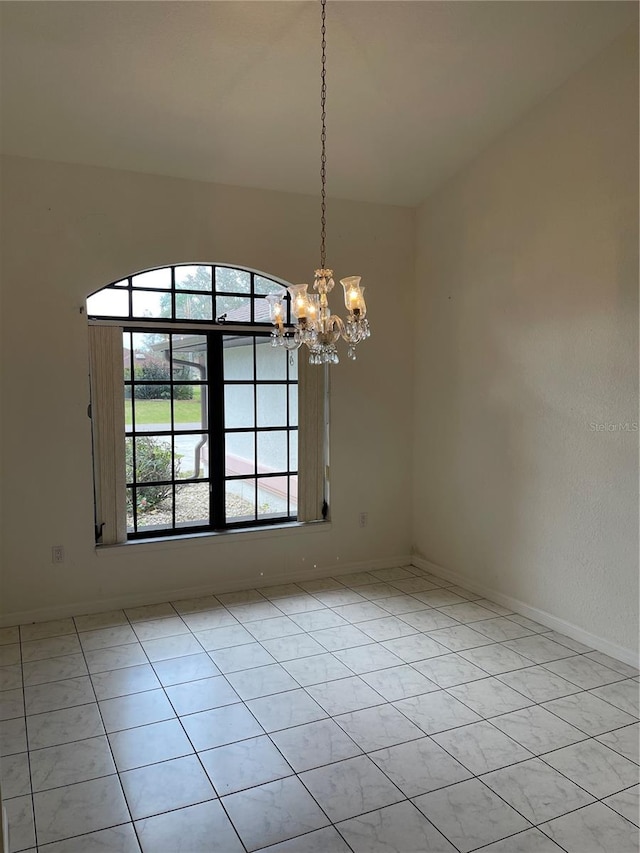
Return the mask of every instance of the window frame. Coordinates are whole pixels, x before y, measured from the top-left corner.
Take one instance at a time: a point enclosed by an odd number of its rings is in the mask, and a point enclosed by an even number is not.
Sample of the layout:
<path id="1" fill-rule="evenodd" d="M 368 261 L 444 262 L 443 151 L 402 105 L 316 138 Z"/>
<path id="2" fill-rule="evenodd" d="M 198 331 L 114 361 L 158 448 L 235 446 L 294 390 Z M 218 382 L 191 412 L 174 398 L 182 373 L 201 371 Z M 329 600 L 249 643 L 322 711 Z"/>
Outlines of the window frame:
<path id="1" fill-rule="evenodd" d="M 141 529 L 127 530 L 125 539 L 120 535 L 99 538 L 104 525 L 99 516 L 99 503 L 96 499 L 96 540 L 98 544 L 117 544 L 124 541 L 132 543 L 161 538 L 176 539 L 235 531 L 249 531 L 328 519 L 325 495 L 324 447 L 312 447 L 306 456 L 320 469 L 313 472 L 313 476 L 305 478 L 302 471 L 305 445 L 301 436 L 304 431 L 304 385 L 310 385 L 313 399 L 318 399 L 318 388 L 324 401 L 327 369 L 315 367 L 310 371 L 300 369 L 307 359 L 299 357 L 299 372 L 296 379 L 291 379 L 291 369 L 287 357 L 286 379 L 258 379 L 256 369 L 258 338 L 268 338 L 272 326 L 268 320 L 256 319 L 256 307 L 266 295 L 265 282 L 273 285 L 272 290 L 287 285 L 270 276 L 251 270 L 226 264 L 203 264 L 194 262 L 155 268 L 132 274 L 95 291 L 92 296 L 106 290 L 127 291 L 128 316 L 92 313 L 87 305 L 89 324 L 96 327 L 115 326 L 125 333 L 203 334 L 207 342 L 207 362 L 208 416 L 206 428 L 197 431 L 208 436 L 209 464 L 207 475 L 194 481 L 209 483 L 208 523 L 176 526 L 175 489 L 194 480 L 176 477 L 175 469 L 171 471 L 172 509 L 172 526 Z M 240 297 L 249 301 L 251 322 L 227 322 L 223 316 L 214 321 L 176 317 L 141 317 L 133 314 L 134 292 L 170 293 L 172 312 L 175 312 L 177 294 L 203 294 L 202 290 L 176 288 L 176 270 L 181 267 L 208 267 L 211 272 L 212 290 L 204 293 L 211 296 L 213 306 L 218 296 Z M 225 389 L 229 384 L 253 386 L 254 421 L 250 428 L 228 427 L 224 421 L 224 403 Z M 223 366 L 225 337 L 252 338 L 253 380 L 225 379 Z M 286 389 L 287 425 L 259 427 L 256 403 L 259 386 L 284 385 Z M 228 433 L 254 433 L 254 470 L 252 474 L 227 475 L 225 468 L 225 449 Z M 259 473 L 258 435 L 269 431 L 286 431 L 287 457 L 286 472 Z M 255 495 L 253 520 L 226 521 L 226 483 L 233 480 L 254 480 Z M 272 516 L 259 514 L 257 495 L 260 479 L 285 476 L 287 481 L 286 513 Z M 221 268 L 249 275 L 249 291 L 230 290 L 220 291 L 216 284 L 216 271 Z M 136 275 L 170 269 L 170 288 L 137 288 L 132 285 Z M 313 423 L 309 434 L 314 444 L 325 440 L 326 426 L 322 412 L 322 424 Z M 127 436 L 135 446 L 135 437 L 156 434 L 127 430 L 123 413 L 121 434 L 123 447 Z M 289 387 L 298 385 L 298 418 L 293 425 Z M 298 479 L 297 514 L 291 515 L 291 479 L 295 475 Z M 291 434 L 297 432 L 298 466 L 295 471 L 291 466 Z M 310 494 L 310 488 L 301 489 L 301 477 L 312 483 L 312 500 L 307 499 L 307 508 L 301 508 L 301 493 Z M 177 429 L 173 420 L 169 430 L 161 432 L 170 440 L 173 453 L 175 434 L 189 434 Z M 120 357 L 121 386 L 130 385 L 133 403 L 135 379 L 125 380 Z M 175 385 L 171 366 L 167 381 L 157 380 L 155 384 Z M 286 292 L 287 320 L 290 324 L 290 298 Z M 94 461 L 99 469 L 102 464 L 94 446 Z M 260 279 L 260 291 L 256 292 L 256 278 Z M 96 402 L 92 383 L 92 409 Z M 312 419 L 317 420 L 318 412 L 313 410 Z M 103 473 L 97 470 L 96 484 Z M 301 382 L 303 372 L 310 380 Z M 136 512 L 135 492 L 132 509 Z M 124 493 L 132 485 L 127 481 Z M 322 493 L 316 495 L 319 482 Z"/>
<path id="2" fill-rule="evenodd" d="M 95 320 L 108 321 L 116 319 L 125 322 L 157 322 L 161 323 L 217 326 L 221 324 L 237 326 L 262 326 L 271 330 L 272 325 L 269 319 L 255 320 L 255 309 L 256 299 L 265 300 L 266 293 L 257 292 L 256 279 L 261 279 L 285 290 L 283 304 L 286 308 L 286 315 L 283 320 L 285 326 L 291 326 L 291 302 L 286 283 L 273 277 L 247 268 L 227 264 L 188 262 L 151 268 L 134 273 L 112 282 L 89 294 L 88 299 L 105 291 L 112 291 L 118 293 L 127 293 L 128 310 L 126 314 L 104 314 L 87 312 L 90 319 Z M 169 294 L 171 299 L 171 316 L 151 318 L 147 315 L 134 313 L 134 297 L 136 293 Z M 180 296 L 208 296 L 212 296 L 212 314 L 210 318 L 194 319 L 176 316 L 178 300 Z M 195 267 L 211 269 L 211 290 L 176 287 L 176 270 Z M 236 320 L 227 318 L 228 311 L 219 314 L 214 310 L 216 298 L 248 298 L 250 305 L 250 315 L 248 319 Z M 217 287 L 217 270 L 227 270 L 248 274 L 250 283 L 249 291 L 228 291 Z M 166 269 L 170 271 L 170 286 L 166 288 L 134 285 L 134 280 L 143 275 L 160 272 Z"/>

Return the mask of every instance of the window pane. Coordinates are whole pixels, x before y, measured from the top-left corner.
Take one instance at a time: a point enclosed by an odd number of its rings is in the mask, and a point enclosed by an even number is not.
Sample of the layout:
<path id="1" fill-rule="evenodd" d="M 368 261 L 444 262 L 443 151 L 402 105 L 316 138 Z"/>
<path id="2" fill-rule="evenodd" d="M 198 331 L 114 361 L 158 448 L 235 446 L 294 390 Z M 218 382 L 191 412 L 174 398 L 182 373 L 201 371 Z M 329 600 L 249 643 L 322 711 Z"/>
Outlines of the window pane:
<path id="1" fill-rule="evenodd" d="M 256 298 L 254 301 L 254 323 L 262 323 L 271 324 L 271 320 L 269 304 L 267 302 L 264 298 Z"/>
<path id="2" fill-rule="evenodd" d="M 289 426 L 298 426 L 298 389 L 297 385 L 289 385 Z"/>
<path id="3" fill-rule="evenodd" d="M 261 473 L 269 473 L 283 471 L 287 471 L 287 431 L 270 431 L 258 433 L 258 471 Z"/>
<path id="4" fill-rule="evenodd" d="M 197 483 L 195 484 L 182 484 L 176 487 L 175 502 L 175 518 L 176 526 L 188 526 L 208 524 L 209 514 L 209 488 L 207 483 Z"/>
<path id="5" fill-rule="evenodd" d="M 131 386 L 125 385 L 124 413 L 125 417 L 125 433 L 129 433 L 132 432 L 132 413 L 131 390 Z"/>
<path id="6" fill-rule="evenodd" d="M 216 318 L 225 315 L 226 322 L 241 323 L 251 323 L 251 299 L 248 297 L 226 296 L 216 296 Z"/>
<path id="7" fill-rule="evenodd" d="M 289 353 L 288 365 L 289 371 L 289 381 L 297 381 L 298 377 L 298 363 L 299 357 L 304 357 L 307 352 L 306 347 L 303 347 L 301 352 L 300 350 Z"/>
<path id="8" fill-rule="evenodd" d="M 147 483 L 157 481 L 170 481 L 172 477 L 172 453 L 170 439 L 156 436 L 143 436 L 135 439 L 135 483 Z M 164 487 L 157 487 L 164 494 Z"/>
<path id="9" fill-rule="evenodd" d="M 207 379 L 207 340 L 205 335 L 172 335 L 173 357 L 173 379 L 178 380 L 192 380 L 201 381 Z"/>
<path id="10" fill-rule="evenodd" d="M 260 427 L 279 426 L 287 426 L 287 385 L 265 385 L 257 387 L 257 424 Z"/>
<path id="11" fill-rule="evenodd" d="M 255 519 L 255 481 L 251 479 L 239 480 L 226 481 L 226 492 L 225 497 L 226 519 L 227 523 L 233 523 L 251 521 Z"/>
<path id="12" fill-rule="evenodd" d="M 227 432 L 225 438 L 225 474 L 229 476 L 255 473 L 255 433 L 239 433 Z"/>
<path id="13" fill-rule="evenodd" d="M 169 289 L 171 286 L 171 268 L 161 268 L 163 269 L 151 270 L 132 277 L 132 285 L 134 288 Z"/>
<path id="14" fill-rule="evenodd" d="M 271 293 L 278 293 L 282 291 L 286 292 L 286 288 L 280 285 L 276 282 L 267 278 L 255 274 L 254 279 L 254 293 L 261 295 L 267 295 Z"/>
<path id="15" fill-rule="evenodd" d="M 136 489 L 137 511 L 137 520 L 138 530 L 160 529 L 172 526 L 172 486 L 145 486 Z"/>
<path id="16" fill-rule="evenodd" d="M 254 377 L 253 356 L 253 337 L 239 337 L 225 336 L 223 341 L 224 375 L 225 380 L 243 380 L 252 381 Z"/>
<path id="17" fill-rule="evenodd" d="M 133 457 L 133 444 L 134 440 L 133 437 L 125 437 L 125 451 L 126 473 L 125 475 L 127 484 L 134 482 Z"/>
<path id="18" fill-rule="evenodd" d="M 286 380 L 287 376 L 287 362 L 288 352 L 282 347 L 273 347 L 269 338 L 256 340 L 256 378 L 259 380 Z"/>
<path id="19" fill-rule="evenodd" d="M 132 291 L 132 316 L 143 318 L 167 318 L 171 317 L 172 306 L 171 303 L 171 294 L 168 292 L 138 291 Z"/>
<path id="20" fill-rule="evenodd" d="M 250 288 L 251 277 L 249 272 L 244 271 L 231 268 L 216 267 L 216 290 L 221 292 L 250 293 Z"/>
<path id="21" fill-rule="evenodd" d="M 120 317 L 129 315 L 129 300 L 127 291 L 117 290 L 107 288 L 87 298 L 87 314 L 90 316 L 97 316 Z"/>
<path id="22" fill-rule="evenodd" d="M 136 432 L 156 432 L 171 429 L 171 401 L 167 399 L 161 399 L 159 394 L 164 393 L 163 389 L 168 389 L 168 386 L 158 385 L 133 385 L 134 399 L 135 428 Z"/>
<path id="23" fill-rule="evenodd" d="M 175 298 L 176 302 L 175 313 L 175 317 L 179 319 L 197 320 L 204 321 L 211 321 L 213 318 L 212 296 L 204 294 L 176 293 Z"/>
<path id="24" fill-rule="evenodd" d="M 292 475 L 289 479 L 290 487 L 289 485 L 290 490 L 289 513 L 290 516 L 297 517 L 297 505 L 298 483 L 298 475 Z"/>
<path id="25" fill-rule="evenodd" d="M 289 470 L 293 471 L 297 471 L 298 467 L 298 430 L 289 431 Z"/>
<path id="26" fill-rule="evenodd" d="M 127 278 L 117 282 L 114 282 L 112 286 L 115 287 L 127 287 L 129 282 Z"/>
<path id="27" fill-rule="evenodd" d="M 174 436 L 174 475 L 176 479 L 183 479 L 207 477 L 209 473 L 209 458 L 208 437 L 203 433 L 198 434 L 178 435 Z"/>
<path id="28" fill-rule="evenodd" d="M 135 530 L 134 526 L 133 511 L 133 494 L 134 490 L 131 488 L 127 488 L 126 493 L 126 517 L 127 533 L 131 533 Z"/>
<path id="29" fill-rule="evenodd" d="M 254 390 L 253 386 L 236 385 L 225 385 L 225 425 L 227 428 L 250 427 L 254 427 Z"/>
<path id="30" fill-rule="evenodd" d="M 170 374 L 168 357 L 169 355 L 169 335 L 160 333 L 134 333 L 132 336 L 133 354 L 134 378 L 137 382 L 154 381 L 170 378 Z"/>
<path id="31" fill-rule="evenodd" d="M 175 384 L 173 388 L 173 402 L 174 424 L 175 430 L 202 430 L 207 428 L 206 390 L 203 385 Z"/>
<path id="32" fill-rule="evenodd" d="M 212 291 L 212 271 L 210 266 L 191 265 L 189 266 L 181 266 L 175 268 L 175 283 L 176 289 L 180 289 L 204 291 Z"/>
<path id="33" fill-rule="evenodd" d="M 258 478 L 258 517 L 264 518 L 262 519 L 286 516 L 288 511 L 287 494 L 287 476 L 282 477 L 264 478 Z"/>
<path id="34" fill-rule="evenodd" d="M 123 350 L 123 359 L 124 379 L 126 380 L 131 379 L 131 360 L 132 338 L 131 333 L 127 332 L 123 332 L 123 338 L 122 342 Z"/>

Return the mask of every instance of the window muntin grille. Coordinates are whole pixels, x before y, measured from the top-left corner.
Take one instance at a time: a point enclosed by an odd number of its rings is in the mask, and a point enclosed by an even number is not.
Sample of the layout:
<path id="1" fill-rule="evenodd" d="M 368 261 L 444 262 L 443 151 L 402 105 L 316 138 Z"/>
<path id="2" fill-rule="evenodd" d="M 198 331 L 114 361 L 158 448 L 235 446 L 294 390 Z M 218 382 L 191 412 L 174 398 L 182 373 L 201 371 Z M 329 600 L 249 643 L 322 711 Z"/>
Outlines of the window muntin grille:
<path id="1" fill-rule="evenodd" d="M 111 284 L 91 296 L 86 305 L 91 320 L 119 321 L 123 328 L 123 379 L 125 391 L 125 435 L 127 478 L 127 535 L 129 539 L 296 521 L 298 472 L 297 355 L 270 346 L 269 331 L 247 331 L 247 326 L 271 326 L 265 296 L 281 284 L 251 271 L 215 265 L 186 264 L 145 271 Z"/>
<path id="2" fill-rule="evenodd" d="M 257 335 L 225 335 L 223 341 L 224 431 L 225 459 L 225 487 L 226 525 L 233 525 L 252 520 L 258 522 L 271 521 L 283 517 L 294 518 L 297 513 L 297 441 L 298 437 L 297 386 L 297 355 L 292 358 L 270 346 L 270 339 Z M 232 513 L 230 496 L 241 494 L 253 509 L 253 519 Z"/>
<path id="3" fill-rule="evenodd" d="M 110 284 L 88 297 L 87 312 L 89 316 L 98 319 L 160 320 L 164 322 L 201 323 L 255 324 L 271 326 L 266 295 L 285 287 L 278 282 L 248 270 L 218 265 L 194 264 L 182 264 L 145 271 Z M 290 324 L 290 298 L 285 294 L 286 324 Z"/>

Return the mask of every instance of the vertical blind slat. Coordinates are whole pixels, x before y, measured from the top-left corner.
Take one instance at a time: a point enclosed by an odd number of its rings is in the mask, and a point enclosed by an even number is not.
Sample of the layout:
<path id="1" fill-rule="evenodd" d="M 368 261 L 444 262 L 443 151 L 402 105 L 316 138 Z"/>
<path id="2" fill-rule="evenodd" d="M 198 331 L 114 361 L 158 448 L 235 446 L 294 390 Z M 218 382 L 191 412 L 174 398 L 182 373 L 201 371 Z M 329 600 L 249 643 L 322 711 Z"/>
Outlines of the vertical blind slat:
<path id="1" fill-rule="evenodd" d="M 91 325 L 89 329 L 93 437 L 97 524 L 102 526 L 102 544 L 115 544 L 126 541 L 126 483 L 125 460 L 124 404 L 123 359 L 122 339 L 123 331 L 122 327 Z"/>
<path id="2" fill-rule="evenodd" d="M 299 457 L 298 462 L 298 521 L 313 521 L 321 519 L 324 496 L 324 431 L 325 409 L 325 380 L 326 370 L 325 366 L 309 365 L 306 350 L 299 353 L 298 376 Z"/>

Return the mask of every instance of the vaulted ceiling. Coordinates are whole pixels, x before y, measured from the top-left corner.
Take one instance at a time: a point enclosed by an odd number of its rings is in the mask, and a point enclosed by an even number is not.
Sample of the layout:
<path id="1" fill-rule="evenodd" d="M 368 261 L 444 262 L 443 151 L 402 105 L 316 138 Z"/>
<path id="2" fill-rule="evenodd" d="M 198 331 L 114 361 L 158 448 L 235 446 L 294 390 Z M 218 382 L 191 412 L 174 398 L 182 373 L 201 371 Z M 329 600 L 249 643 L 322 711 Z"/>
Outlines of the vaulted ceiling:
<path id="1" fill-rule="evenodd" d="M 12 154 L 284 191 L 317 193 L 319 181 L 320 8 L 318 2 L 244 2 L 152 2 L 2 2 L 2 151 Z M 329 0 L 327 12 L 329 196 L 413 206 L 472 158 L 493 139 L 637 21 L 637 3 L 612 1 L 429 2 Z"/>

